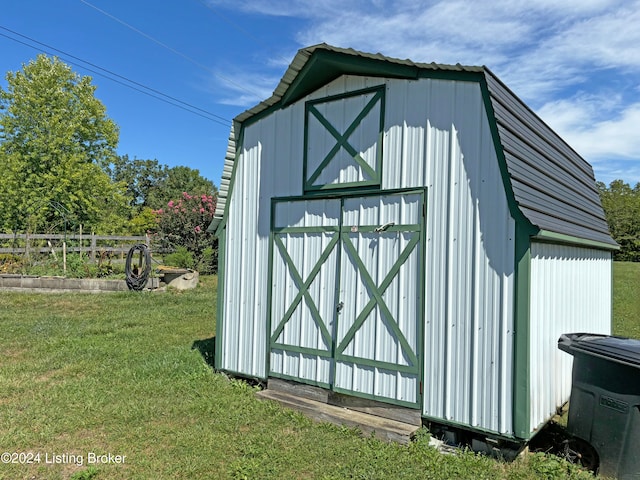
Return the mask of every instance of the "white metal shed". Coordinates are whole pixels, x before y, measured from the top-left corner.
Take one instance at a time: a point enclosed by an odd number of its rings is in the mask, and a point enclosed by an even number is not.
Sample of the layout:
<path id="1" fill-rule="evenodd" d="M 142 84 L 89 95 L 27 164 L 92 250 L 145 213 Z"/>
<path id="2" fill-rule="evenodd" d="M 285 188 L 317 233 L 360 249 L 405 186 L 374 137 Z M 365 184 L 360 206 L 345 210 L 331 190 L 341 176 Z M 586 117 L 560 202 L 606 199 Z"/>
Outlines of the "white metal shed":
<path id="1" fill-rule="evenodd" d="M 237 375 L 261 379 L 280 378 L 418 410 L 424 419 L 518 441 L 528 440 L 570 396 L 572 359 L 555 348 L 560 333 L 580 331 L 610 334 L 612 250 L 618 247 L 609 234 L 591 167 L 485 67 L 417 63 L 322 44 L 299 50 L 271 98 L 238 116 L 232 127 L 214 222 L 210 227 L 219 237 L 220 270 L 216 338 L 216 368 Z"/>

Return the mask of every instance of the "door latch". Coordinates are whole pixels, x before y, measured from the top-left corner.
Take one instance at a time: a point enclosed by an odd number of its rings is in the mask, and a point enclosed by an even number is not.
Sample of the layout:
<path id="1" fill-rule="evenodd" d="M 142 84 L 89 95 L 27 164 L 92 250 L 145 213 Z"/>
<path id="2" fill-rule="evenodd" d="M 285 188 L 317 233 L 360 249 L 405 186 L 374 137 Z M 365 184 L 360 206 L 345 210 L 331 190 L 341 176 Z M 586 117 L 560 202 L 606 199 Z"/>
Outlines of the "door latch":
<path id="1" fill-rule="evenodd" d="M 379 226 L 374 229 L 374 230 L 376 233 L 380 233 L 385 231 L 390 227 L 395 225 L 395 222 L 389 222 L 387 223 Z"/>
<path id="2" fill-rule="evenodd" d="M 344 306 L 344 302 L 340 301 L 342 302 L 339 302 L 336 309 L 338 315 L 339 314 L 340 314 Z"/>

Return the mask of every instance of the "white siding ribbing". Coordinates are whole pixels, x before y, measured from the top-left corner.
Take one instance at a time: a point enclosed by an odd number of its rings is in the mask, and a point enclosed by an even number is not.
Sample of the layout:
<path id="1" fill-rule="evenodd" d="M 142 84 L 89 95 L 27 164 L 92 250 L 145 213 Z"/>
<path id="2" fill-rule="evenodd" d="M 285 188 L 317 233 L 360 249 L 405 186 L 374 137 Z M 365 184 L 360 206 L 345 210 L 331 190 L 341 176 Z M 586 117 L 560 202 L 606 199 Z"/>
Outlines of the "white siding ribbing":
<path id="1" fill-rule="evenodd" d="M 572 356 L 557 349 L 557 341 L 562 334 L 584 332 L 609 335 L 611 331 L 611 304 L 612 300 L 611 253 L 607 251 L 546 243 L 534 242 L 531 247 L 530 353 L 530 365 L 531 399 L 530 422 L 533 430 L 555 413 L 557 407 L 569 400 L 572 379 Z"/>
<path id="2" fill-rule="evenodd" d="M 267 313 L 263 303 L 267 296 L 269 198 L 302 194 L 303 175 L 304 101 L 343 93 L 386 83 L 385 128 L 383 143 L 382 190 L 427 186 L 427 216 L 425 290 L 424 348 L 423 413 L 427 416 L 506 434 L 511 433 L 512 372 L 514 223 L 510 216 L 481 94 L 479 84 L 425 79 L 413 81 L 343 76 L 284 110 L 276 111 L 244 129 L 243 154 L 236 167 L 236 185 L 229 203 L 223 338 L 225 348 L 222 368 L 258 376 L 265 376 L 266 321 Z M 249 224 L 258 221 L 251 244 Z M 371 380 L 364 371 L 360 382 L 364 385 Z M 263 295 L 259 301 L 252 295 Z"/>
<path id="3" fill-rule="evenodd" d="M 289 160 L 298 157 L 303 148 L 304 106 L 279 111 L 245 128 L 239 157 L 235 163 L 234 183 L 228 203 L 229 212 L 226 227 L 226 246 L 224 299 L 221 335 L 223 345 L 220 368 L 245 375 L 266 378 L 267 318 L 268 278 L 271 198 L 277 196 L 297 195 L 301 193 L 302 163 Z"/>
<path id="4" fill-rule="evenodd" d="M 480 89 L 478 84 L 437 80 L 400 81 L 388 81 L 383 162 L 383 188 L 400 188 L 427 185 L 427 218 L 424 354 L 424 402 L 423 413 L 427 416 L 506 434 L 512 434 L 512 389 L 514 258 L 514 222 L 511 218 Z"/>
<path id="5" fill-rule="evenodd" d="M 340 215 L 340 200 L 315 200 L 277 203 L 275 211 L 274 227 L 338 227 Z M 328 384 L 330 380 L 330 362 L 328 358 L 313 354 L 290 352 L 274 348 L 271 352 L 270 372 L 289 377 L 294 377 L 320 384 Z M 336 232 L 319 232 L 277 234 L 281 239 L 296 270 L 304 282 L 308 278 Z M 307 299 L 303 298 L 296 308 L 277 339 L 278 343 L 316 349 L 327 352 L 331 350 L 330 340 L 325 343 L 318 325 L 314 322 Z M 269 284 L 273 291 L 271 313 L 271 335 L 289 308 L 299 291 L 292 272 L 278 248 L 274 246 L 273 274 Z M 337 258 L 337 247 L 334 246 L 329 256 L 311 284 L 308 291 L 329 333 L 333 328 Z"/>
<path id="6" fill-rule="evenodd" d="M 406 366 L 410 365 L 407 354 L 397 336 L 389 326 L 390 322 L 396 323 L 412 353 L 417 353 L 421 341 L 418 337 L 418 324 L 421 320 L 420 274 L 419 270 L 420 250 L 418 243 L 413 249 L 381 296 L 392 317 L 387 319 L 378 302 L 346 347 L 344 353 L 353 357 Z M 357 227 L 384 225 L 393 222 L 396 226 L 421 224 L 422 194 L 403 194 L 349 199 L 345 200 L 343 218 L 344 229 L 353 229 L 348 236 L 376 287 L 381 285 L 409 243 L 419 232 L 358 233 Z M 350 362 L 338 361 L 336 367 L 336 387 L 368 395 L 410 403 L 418 403 L 418 375 L 398 372 L 382 367 L 363 366 Z M 363 278 L 349 251 L 343 246 L 341 260 L 340 299 L 345 305 L 339 317 L 336 343 L 340 344 L 358 316 L 372 298 L 371 288 Z"/>

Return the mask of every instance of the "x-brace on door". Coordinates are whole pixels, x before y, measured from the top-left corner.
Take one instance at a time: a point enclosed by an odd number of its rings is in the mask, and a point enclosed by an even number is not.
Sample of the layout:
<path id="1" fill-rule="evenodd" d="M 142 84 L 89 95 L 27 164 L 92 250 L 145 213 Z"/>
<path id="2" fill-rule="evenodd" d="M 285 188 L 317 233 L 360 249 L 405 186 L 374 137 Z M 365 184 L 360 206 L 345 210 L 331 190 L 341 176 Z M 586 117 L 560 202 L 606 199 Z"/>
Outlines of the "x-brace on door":
<path id="1" fill-rule="evenodd" d="M 423 192 L 409 192 L 346 198 L 275 201 L 273 210 L 270 354 L 270 375 L 321 386 L 345 393 L 410 406 L 419 406 L 419 384 L 421 349 L 422 287 L 422 244 L 425 206 Z"/>

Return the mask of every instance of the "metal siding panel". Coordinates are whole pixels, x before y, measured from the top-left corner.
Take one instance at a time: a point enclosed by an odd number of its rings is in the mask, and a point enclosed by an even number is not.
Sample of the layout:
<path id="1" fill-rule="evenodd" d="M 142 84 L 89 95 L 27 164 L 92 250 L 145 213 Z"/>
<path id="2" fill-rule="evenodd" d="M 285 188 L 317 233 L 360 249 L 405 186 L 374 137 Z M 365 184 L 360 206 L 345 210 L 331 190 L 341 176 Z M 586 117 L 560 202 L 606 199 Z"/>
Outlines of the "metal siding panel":
<path id="1" fill-rule="evenodd" d="M 260 347 L 254 341 L 266 333 L 264 326 L 253 324 L 255 306 L 256 284 L 252 281 L 255 277 L 244 276 L 241 269 L 228 268 L 226 274 L 228 285 L 225 289 L 224 322 L 222 333 L 225 337 L 225 349 L 222 368 L 247 375 L 265 377 L 264 358 L 258 358 Z M 231 214 L 227 225 L 228 245 L 227 265 L 235 265 L 239 257 L 244 264 L 256 265 L 256 248 L 255 240 L 257 233 L 257 197 L 239 192 L 256 192 L 257 188 L 247 189 L 247 185 L 259 178 L 257 167 L 261 149 L 257 148 L 249 152 L 245 151 L 243 161 L 238 167 L 236 175 L 241 186 L 234 193 L 231 205 Z M 238 352 L 252 352 L 239 356 Z M 243 218 L 254 221 L 238 221 Z M 239 216 L 234 214 L 239 211 Z"/>
<path id="2" fill-rule="evenodd" d="M 428 81 L 389 80 L 386 94 L 385 117 L 385 129 L 384 140 L 382 189 L 388 189 L 422 187 L 425 164 L 425 128 L 426 114 L 430 85 Z"/>
<path id="3" fill-rule="evenodd" d="M 397 225 L 416 225 L 420 223 L 421 209 L 421 195 L 391 195 L 345 199 L 343 218 L 344 228 L 354 227 L 349 236 L 366 271 L 378 286 L 383 282 L 415 233 L 407 234 L 401 232 L 359 233 L 357 229 L 367 226 L 378 226 L 393 222 Z M 336 387 L 378 397 L 413 403 L 417 401 L 417 376 L 387 370 L 383 366 L 369 367 L 338 360 L 336 367 Z M 383 294 L 382 297 L 412 351 L 417 353 L 420 341 L 417 336 L 418 301 L 419 295 L 417 287 L 420 278 L 417 265 L 420 254 L 416 246 Z M 344 350 L 344 354 L 364 359 L 401 365 L 410 365 L 399 340 L 383 319 L 383 314 L 377 304 Z M 372 297 L 367 283 L 362 277 L 347 248 L 342 245 L 341 288 L 340 298 L 344 303 L 344 307 L 339 317 L 336 344 L 344 339 L 354 320 Z"/>
<path id="4" fill-rule="evenodd" d="M 424 113 L 426 133 L 425 183 L 428 187 L 427 246 L 425 305 L 424 415 L 505 434 L 512 433 L 511 405 L 512 393 L 513 279 L 514 223 L 510 216 L 487 119 L 478 84 L 428 79 L 429 96 Z"/>
<path id="5" fill-rule="evenodd" d="M 292 195 L 300 193 L 302 173 L 301 163 L 291 165 L 290 158 L 302 157 L 302 129 L 303 107 L 291 107 L 264 118 L 259 122 L 246 128 L 236 169 L 235 185 L 225 207 L 230 210 L 226 227 L 227 249 L 223 312 L 221 333 L 223 349 L 221 369 L 253 377 L 266 378 L 267 315 L 269 246 L 270 218 L 270 198 L 277 195 Z"/>
<path id="6" fill-rule="evenodd" d="M 274 227 L 311 227 L 338 226 L 340 215 L 340 200 L 320 200 L 278 202 L 275 207 Z M 330 381 L 330 361 L 317 355 L 289 352 L 274 348 L 271 353 L 271 372 L 327 385 Z M 330 243 L 333 233 L 309 232 L 280 234 L 288 254 L 301 278 L 306 281 L 324 251 Z M 307 301 L 303 299 L 285 325 L 277 341 L 283 344 L 330 351 L 331 346 L 325 343 L 319 328 L 312 318 Z M 274 248 L 274 256 L 272 282 L 272 334 L 299 291 L 298 287 L 281 253 Z M 328 330 L 332 330 L 334 296 L 335 292 L 331 286 L 336 283 L 337 255 L 335 247 L 309 287 L 309 292 Z"/>
<path id="7" fill-rule="evenodd" d="M 611 334 L 611 254 L 607 251 L 547 243 L 533 242 L 531 249 L 530 364 L 531 400 L 530 423 L 533 430 L 548 420 L 562 404 L 569 400 L 570 395 L 573 357 L 557 349 L 557 341 L 562 333 L 586 332 L 604 334 Z"/>

